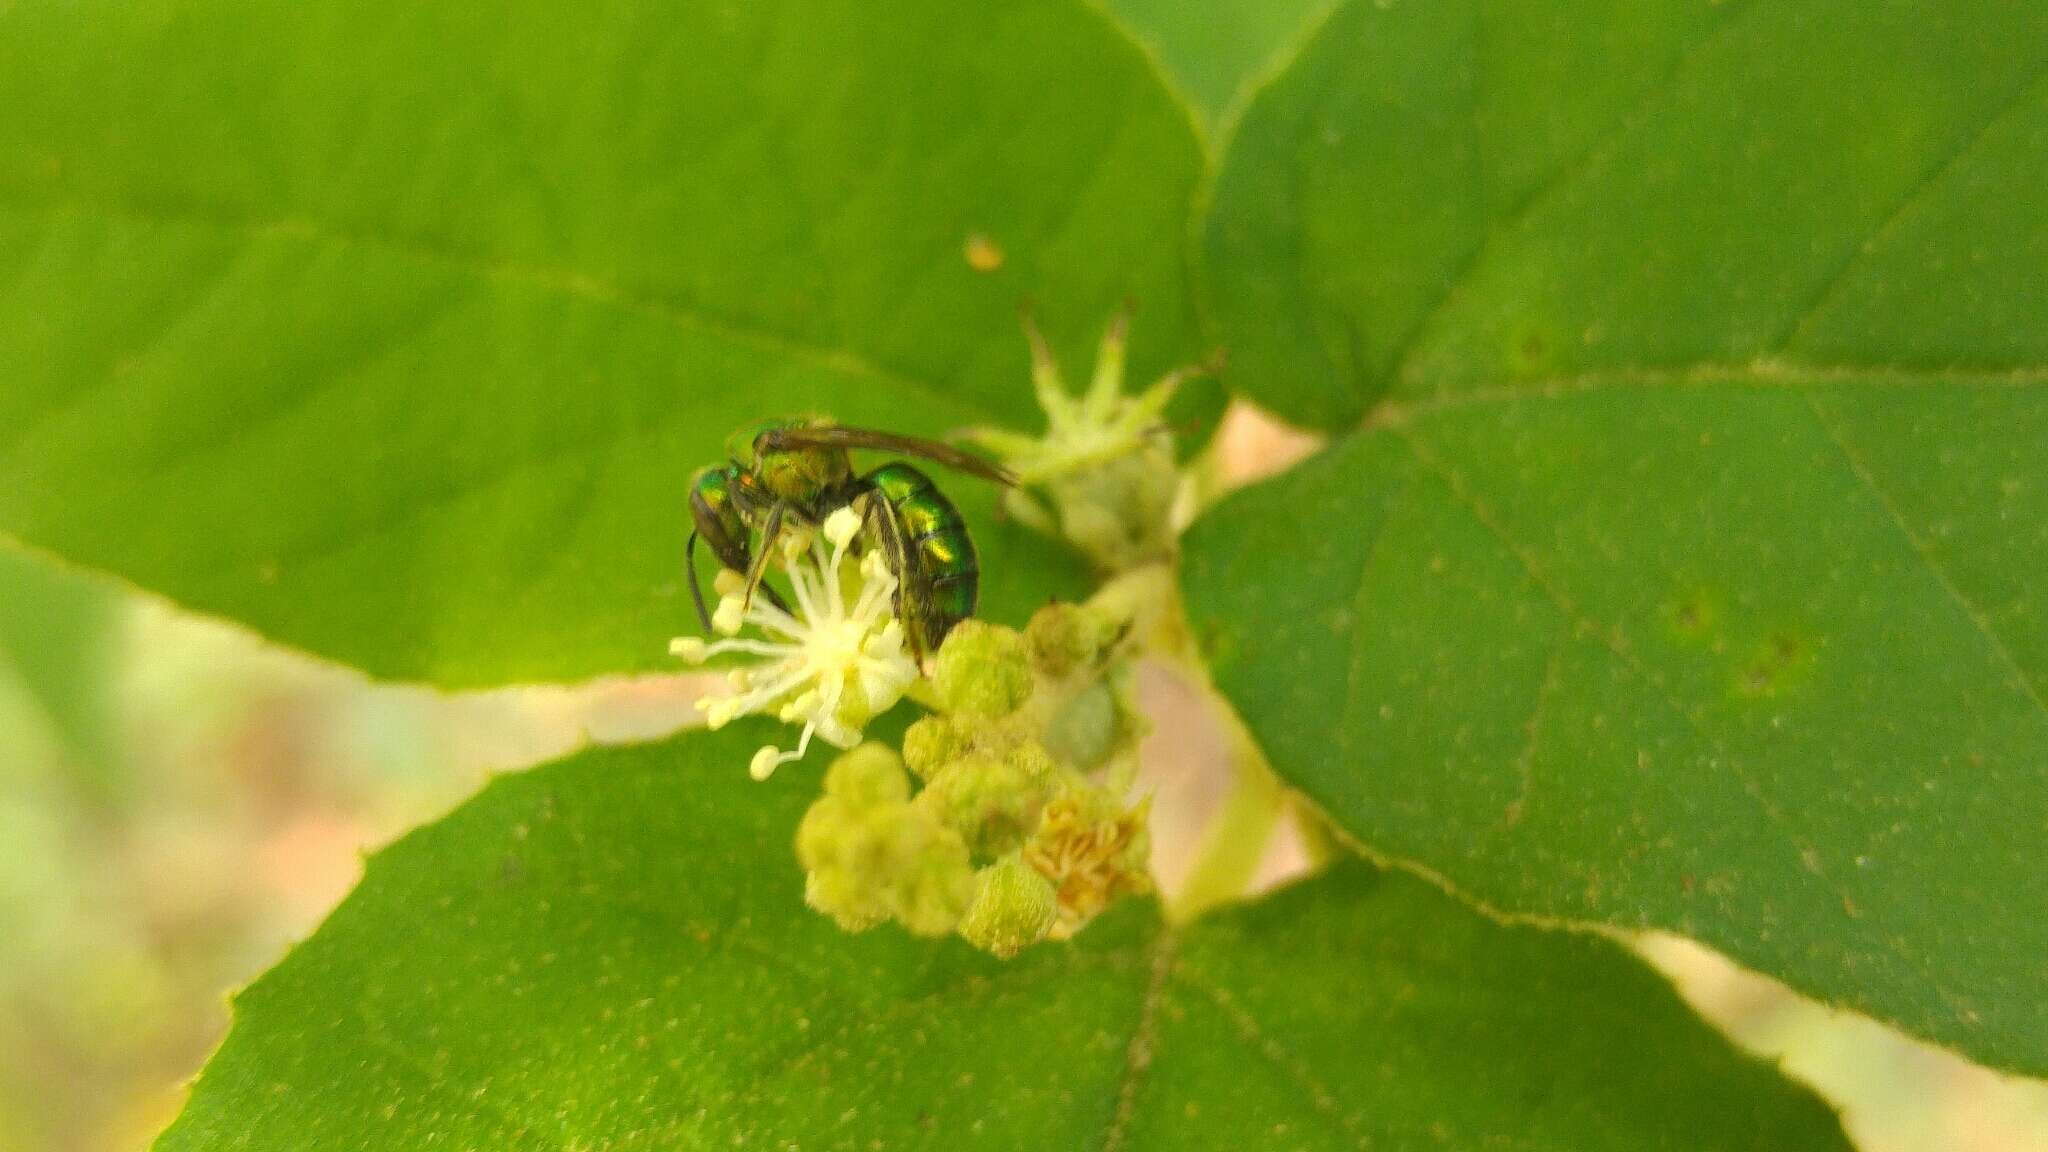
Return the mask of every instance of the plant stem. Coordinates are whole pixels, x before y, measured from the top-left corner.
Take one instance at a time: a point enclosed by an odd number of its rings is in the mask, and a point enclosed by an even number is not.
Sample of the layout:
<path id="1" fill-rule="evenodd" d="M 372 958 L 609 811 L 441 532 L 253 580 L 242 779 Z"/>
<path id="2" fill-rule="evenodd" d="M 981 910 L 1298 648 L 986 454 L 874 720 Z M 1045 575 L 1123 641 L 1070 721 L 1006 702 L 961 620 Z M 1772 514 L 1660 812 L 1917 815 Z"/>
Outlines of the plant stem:
<path id="1" fill-rule="evenodd" d="M 1288 793 L 1275 776 L 1257 744 L 1229 704 L 1213 687 L 1185 622 L 1176 575 L 1169 564 L 1145 565 L 1120 575 L 1096 593 L 1096 603 L 1129 613 L 1141 650 L 1177 672 L 1202 693 L 1225 732 L 1233 781 L 1223 806 L 1204 831 L 1196 863 L 1167 911 L 1170 920 L 1183 923 L 1214 907 L 1241 897 L 1254 875 L 1280 817 L 1288 806 Z"/>
<path id="2" fill-rule="evenodd" d="M 1234 713 L 1221 700 L 1215 700 L 1219 716 L 1228 734 L 1230 757 L 1234 778 L 1231 793 L 1206 830 L 1196 864 L 1169 909 L 1169 917 L 1178 923 L 1188 921 L 1208 910 L 1241 897 L 1251 881 L 1289 796 L 1269 767 L 1264 756 Z"/>

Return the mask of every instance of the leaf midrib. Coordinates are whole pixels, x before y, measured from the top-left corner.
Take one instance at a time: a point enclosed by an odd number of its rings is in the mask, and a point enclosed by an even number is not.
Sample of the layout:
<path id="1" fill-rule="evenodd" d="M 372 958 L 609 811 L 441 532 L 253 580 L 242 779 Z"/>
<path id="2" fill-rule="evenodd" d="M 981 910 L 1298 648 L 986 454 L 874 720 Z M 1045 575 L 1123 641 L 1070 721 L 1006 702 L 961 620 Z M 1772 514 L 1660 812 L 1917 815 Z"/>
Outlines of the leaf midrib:
<path id="1" fill-rule="evenodd" d="M 1413 448 L 1406 426 L 1461 410 L 1497 408 L 1519 403 L 1556 401 L 1627 390 L 1670 393 L 1732 387 L 1755 392 L 1780 391 L 1802 396 L 1823 433 L 1843 456 L 1847 467 L 1901 533 L 1909 548 L 1979 632 L 2014 679 L 2014 687 L 2048 720 L 2048 692 L 2019 664 L 1983 609 L 1967 596 L 1896 508 L 1890 497 L 1813 399 L 1813 390 L 1851 385 L 1862 388 L 1934 387 L 2030 390 L 2048 386 L 2048 364 L 1988 369 L 1802 364 L 1777 357 L 1741 363 L 1699 363 L 1662 368 L 1605 369 L 1437 396 L 1416 402 L 1384 401 L 1347 436 L 1391 432 Z"/>
<path id="2" fill-rule="evenodd" d="M 237 235 L 248 241 L 279 239 L 392 255 L 477 280 L 532 288 L 570 301 L 657 320 L 681 330 L 784 357 L 828 371 L 865 378 L 929 398 L 993 414 L 982 399 L 900 367 L 888 365 L 851 346 L 817 343 L 745 318 L 722 315 L 696 302 L 646 292 L 571 266 L 523 262 L 495 253 L 476 253 L 391 232 L 353 228 L 313 216 L 260 214 L 219 206 L 165 204 L 45 186 L 0 186 L 0 203 L 52 214 L 69 212 L 91 218 L 166 227 L 208 228 Z"/>
<path id="3" fill-rule="evenodd" d="M 1634 389 L 1647 392 L 1701 390 L 1718 386 L 1753 391 L 1794 391 L 1850 385 L 1875 389 L 1941 386 L 1974 389 L 2029 389 L 2048 386 L 2048 364 L 1934 367 L 1903 365 L 1805 362 L 1780 356 L 1768 356 L 1746 361 L 1695 361 L 1662 366 L 1615 366 L 1429 396 L 1418 400 L 1385 400 L 1366 415 L 1352 431 L 1364 433 L 1464 409 L 1500 407 L 1518 403 L 1571 399 L 1593 394 Z"/>
<path id="4" fill-rule="evenodd" d="M 1801 396 L 1823 434 L 1840 453 L 1849 469 L 1898 531 L 1912 553 L 1930 572 L 1946 593 L 1965 614 L 2012 676 L 2014 684 L 2031 702 L 2044 719 L 2048 721 L 2048 702 L 2044 702 L 2043 690 L 2026 672 L 1993 626 L 1985 610 L 1966 595 L 1938 561 L 1932 548 L 1910 525 L 1843 430 L 1826 413 L 1810 392 L 1801 392 Z"/>
<path id="5" fill-rule="evenodd" d="M 537 289 L 566 301 L 657 321 L 677 330 L 784 357 L 824 371 L 867 379 L 951 408 L 966 409 L 987 420 L 997 417 L 982 398 L 880 363 L 850 347 L 823 345 L 644 292 L 569 267 L 522 263 L 498 256 L 480 256 L 390 233 L 346 228 L 314 217 L 258 214 L 195 205 L 175 206 L 110 196 L 96 197 L 48 186 L 38 189 L 0 186 L 0 201 L 28 211 L 170 228 L 205 228 L 231 234 L 248 244 L 277 239 L 394 256 L 480 283 L 508 284 Z M 624 442 L 614 431 L 600 435 L 575 437 L 517 455 L 488 470 L 359 521 L 340 525 L 309 540 L 296 541 L 269 561 L 297 564 L 326 557 L 355 543 L 581 453 Z M 32 438 L 48 414 L 24 421 L 11 435 L 13 446 Z M 65 410 L 115 378 L 111 373 L 100 385 L 70 393 L 53 411 Z M 658 435 L 671 421 L 640 435 Z"/>

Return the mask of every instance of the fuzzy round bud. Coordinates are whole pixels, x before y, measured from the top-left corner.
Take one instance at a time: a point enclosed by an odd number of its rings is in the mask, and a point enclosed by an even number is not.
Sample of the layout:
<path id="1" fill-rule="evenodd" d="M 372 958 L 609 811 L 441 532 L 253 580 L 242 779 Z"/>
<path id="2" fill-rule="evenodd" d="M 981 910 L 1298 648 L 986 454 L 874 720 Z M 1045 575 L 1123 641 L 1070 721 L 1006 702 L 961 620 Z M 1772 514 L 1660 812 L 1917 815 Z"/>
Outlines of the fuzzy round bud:
<path id="1" fill-rule="evenodd" d="M 843 870 L 830 869 L 812 872 L 806 877 L 805 902 L 812 908 L 828 916 L 844 931 L 861 932 L 888 919 L 889 907 L 882 894 L 865 889 L 853 875 Z"/>
<path id="2" fill-rule="evenodd" d="M 933 678 L 934 688 L 946 712 L 974 718 L 997 718 L 1015 711 L 1031 694 L 1035 683 L 1022 636 L 1016 631 L 969 618 L 954 627 L 938 652 Z"/>
<path id="3" fill-rule="evenodd" d="M 814 802 L 799 825 L 796 841 L 798 859 L 806 871 L 806 902 L 850 931 L 859 931 L 887 918 L 891 907 L 885 865 L 885 848 L 866 812 L 843 800 L 827 795 Z"/>
<path id="4" fill-rule="evenodd" d="M 901 759 L 894 750 L 880 743 L 864 743 L 836 758 L 825 774 L 824 787 L 825 794 L 861 809 L 906 801 L 909 796 L 909 782 Z"/>
<path id="5" fill-rule="evenodd" d="M 1105 681 L 1095 680 L 1073 695 L 1062 709 L 1049 720 L 1042 738 L 1047 749 L 1065 763 L 1082 772 L 1092 771 L 1103 764 L 1121 744 L 1121 732 L 1112 688 Z"/>
<path id="6" fill-rule="evenodd" d="M 1024 631 L 1028 656 L 1035 668 L 1051 678 L 1061 678 L 1100 662 L 1119 631 L 1099 613 L 1079 605 L 1064 602 L 1049 604 L 1035 612 Z"/>
<path id="7" fill-rule="evenodd" d="M 806 813 L 796 835 L 797 855 L 806 872 L 806 902 L 852 931 L 889 919 L 898 920 L 907 930 L 924 935 L 945 935 L 958 923 L 974 893 L 973 866 L 964 840 L 930 813 L 899 798 L 886 798 L 897 787 L 886 782 L 891 771 L 905 792 L 908 783 L 893 756 L 846 756 L 833 766 L 841 793 L 821 796 Z"/>
<path id="8" fill-rule="evenodd" d="M 919 935 L 935 936 L 950 933 L 964 914 L 974 892 L 973 869 L 966 844 L 956 831 L 938 824 L 928 813 L 908 805 L 894 806 L 878 828 L 891 863 L 891 901 L 893 914 L 906 930 Z"/>
<path id="9" fill-rule="evenodd" d="M 909 769 L 921 779 L 930 779 L 947 764 L 965 754 L 969 747 L 968 735 L 944 716 L 926 715 L 910 725 L 903 735 L 902 757 Z"/>
<path id="10" fill-rule="evenodd" d="M 1016 849 L 1036 824 L 1045 796 L 1046 786 L 1023 766 L 1011 760 L 977 752 L 954 761 L 933 777 L 914 803 L 930 812 L 939 822 L 957 832 L 977 856 L 996 856 Z"/>
<path id="11" fill-rule="evenodd" d="M 1017 853 L 1011 853 L 978 873 L 976 893 L 958 927 L 958 933 L 971 944 L 1004 959 L 1045 938 L 1053 926 L 1058 910 L 1056 890 L 1050 881 L 1023 861 Z"/>
<path id="12" fill-rule="evenodd" d="M 1059 763 L 1037 739 L 1025 736 L 992 743 L 990 749 L 1008 763 L 1014 765 L 1036 784 L 1051 787 L 1059 770 Z"/>
<path id="13" fill-rule="evenodd" d="M 795 843 L 799 862 L 807 872 L 833 866 L 844 860 L 859 855 L 865 846 L 863 825 L 860 810 L 842 800 L 827 796 L 814 801 L 799 823 Z"/>

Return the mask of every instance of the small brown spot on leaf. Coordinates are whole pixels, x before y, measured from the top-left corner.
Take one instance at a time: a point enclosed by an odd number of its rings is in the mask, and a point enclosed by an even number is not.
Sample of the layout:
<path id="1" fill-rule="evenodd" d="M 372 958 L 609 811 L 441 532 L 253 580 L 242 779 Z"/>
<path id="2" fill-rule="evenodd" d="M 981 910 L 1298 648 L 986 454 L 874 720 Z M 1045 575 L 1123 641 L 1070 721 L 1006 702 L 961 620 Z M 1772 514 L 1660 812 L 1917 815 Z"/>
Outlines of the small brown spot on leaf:
<path id="1" fill-rule="evenodd" d="M 1771 666 L 1761 662 L 1755 662 L 1745 667 L 1740 676 L 1739 685 L 1745 693 L 1752 695 L 1762 695 L 1768 693 L 1773 686 L 1773 676 Z"/>
<path id="2" fill-rule="evenodd" d="M 1814 642 L 1788 629 L 1780 629 L 1771 633 L 1756 647 L 1742 664 L 1736 678 L 1736 689 L 1741 694 L 1751 696 L 1777 695 L 1795 683 L 1812 666 Z"/>

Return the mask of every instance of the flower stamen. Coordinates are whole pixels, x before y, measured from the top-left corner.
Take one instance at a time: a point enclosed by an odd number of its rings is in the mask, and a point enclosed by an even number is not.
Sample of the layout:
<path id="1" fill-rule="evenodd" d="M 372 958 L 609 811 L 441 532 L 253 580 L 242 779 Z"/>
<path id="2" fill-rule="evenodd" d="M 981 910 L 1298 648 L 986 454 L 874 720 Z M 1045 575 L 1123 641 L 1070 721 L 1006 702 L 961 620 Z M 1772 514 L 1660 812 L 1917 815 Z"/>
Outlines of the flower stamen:
<path id="1" fill-rule="evenodd" d="M 860 513 L 844 506 L 827 517 L 819 532 L 804 530 L 789 537 L 779 556 L 791 587 L 795 612 L 781 610 L 764 597 L 745 598 L 744 580 L 735 573 L 721 572 L 715 585 L 721 596 L 714 619 L 715 642 L 687 636 L 671 641 L 670 653 L 697 665 L 727 653 L 759 657 L 761 662 L 729 673 L 733 693 L 696 702 L 713 730 L 743 715 L 771 714 L 802 729 L 795 748 L 787 752 L 768 744 L 755 753 L 748 767 L 754 779 L 767 779 L 779 766 L 803 758 L 814 735 L 842 749 L 858 745 L 865 722 L 893 706 L 921 673 L 906 651 L 904 629 L 892 614 L 897 580 L 878 554 L 870 551 L 855 562 L 848 554 L 863 525 Z M 766 638 L 739 636 L 750 625 Z"/>

